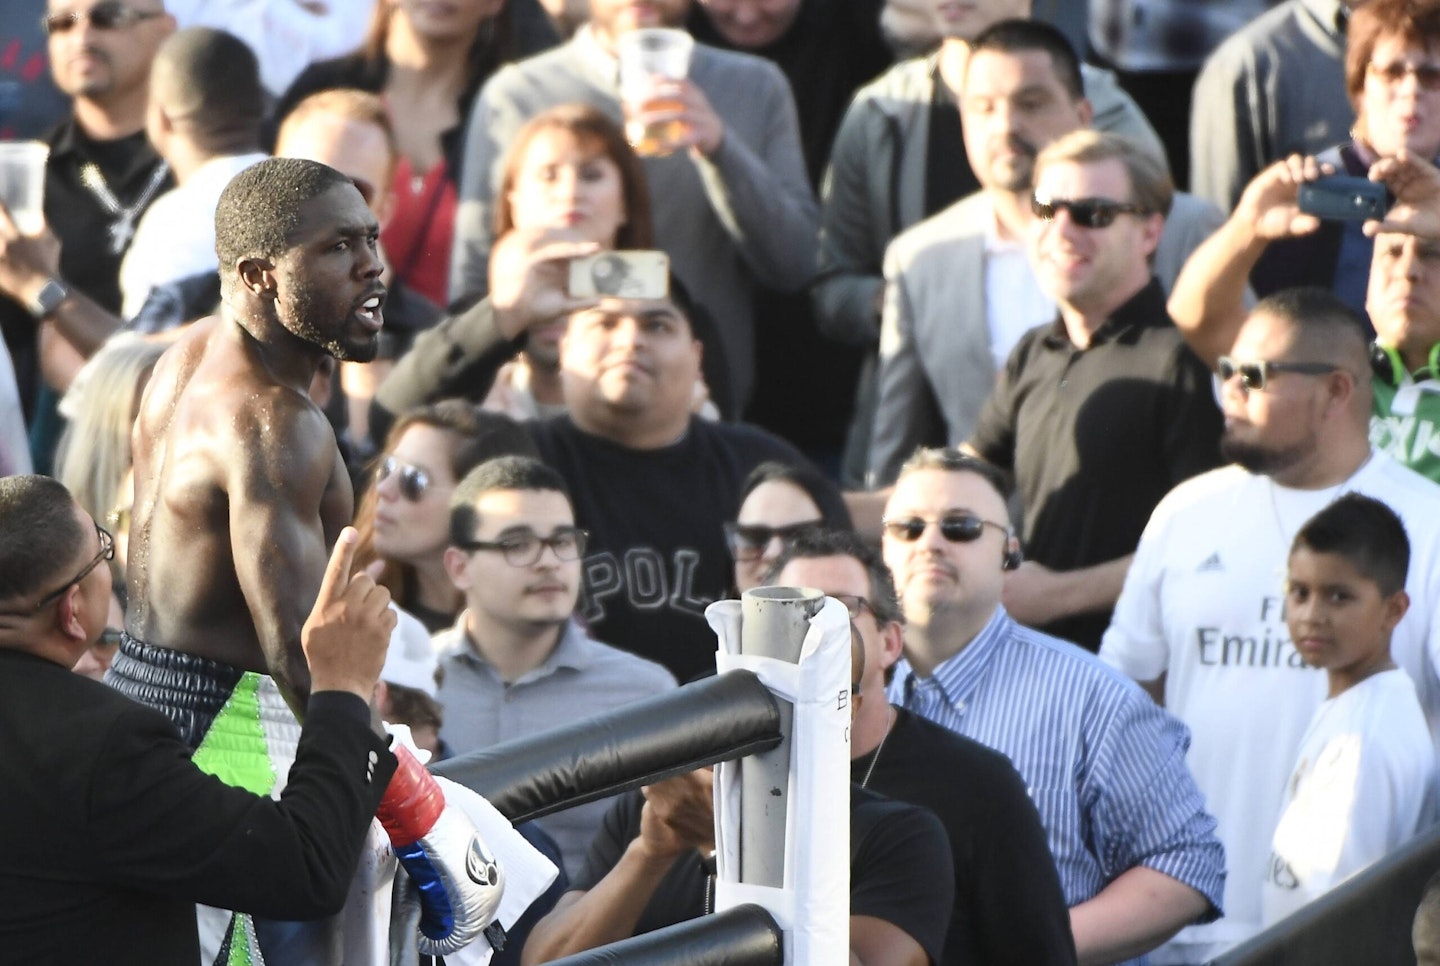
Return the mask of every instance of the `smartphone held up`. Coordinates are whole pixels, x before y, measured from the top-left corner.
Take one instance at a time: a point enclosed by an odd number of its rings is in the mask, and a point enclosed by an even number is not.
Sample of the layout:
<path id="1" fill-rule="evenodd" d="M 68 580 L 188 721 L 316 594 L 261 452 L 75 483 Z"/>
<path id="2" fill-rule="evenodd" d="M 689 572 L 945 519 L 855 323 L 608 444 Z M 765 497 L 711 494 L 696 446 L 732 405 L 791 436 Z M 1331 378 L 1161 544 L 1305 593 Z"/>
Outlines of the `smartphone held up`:
<path id="1" fill-rule="evenodd" d="M 669 295 L 669 262 L 666 252 L 652 250 L 608 251 L 570 261 L 568 293 L 572 298 L 589 298 L 606 297 L 632 299 L 663 299 Z"/>
<path id="2" fill-rule="evenodd" d="M 1302 184 L 1298 192 L 1298 206 L 1301 212 L 1326 220 L 1349 221 L 1381 220 L 1394 202 L 1385 185 L 1362 177 L 1332 175 Z"/>

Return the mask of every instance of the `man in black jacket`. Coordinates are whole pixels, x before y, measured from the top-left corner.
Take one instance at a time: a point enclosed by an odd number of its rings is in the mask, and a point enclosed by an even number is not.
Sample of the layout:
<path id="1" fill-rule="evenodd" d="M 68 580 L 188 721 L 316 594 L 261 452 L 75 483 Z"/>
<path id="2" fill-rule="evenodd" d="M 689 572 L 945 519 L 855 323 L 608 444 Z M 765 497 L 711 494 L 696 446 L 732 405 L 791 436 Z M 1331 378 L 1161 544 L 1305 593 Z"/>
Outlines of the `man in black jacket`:
<path id="1" fill-rule="evenodd" d="M 395 621 L 386 591 L 363 574 L 351 578 L 355 531 L 343 531 L 301 636 L 312 679 L 304 729 L 285 792 L 277 802 L 225 784 L 192 765 L 189 751 L 167 717 L 69 669 L 106 626 L 113 541 L 57 482 L 44 476 L 0 478 L 0 738 L 6 750 L 0 762 L 0 948 L 6 961 L 28 963 L 194 964 L 199 957 L 194 903 L 198 902 L 291 919 L 330 916 L 344 903 L 362 843 L 397 762 L 372 726 L 368 705 Z"/>

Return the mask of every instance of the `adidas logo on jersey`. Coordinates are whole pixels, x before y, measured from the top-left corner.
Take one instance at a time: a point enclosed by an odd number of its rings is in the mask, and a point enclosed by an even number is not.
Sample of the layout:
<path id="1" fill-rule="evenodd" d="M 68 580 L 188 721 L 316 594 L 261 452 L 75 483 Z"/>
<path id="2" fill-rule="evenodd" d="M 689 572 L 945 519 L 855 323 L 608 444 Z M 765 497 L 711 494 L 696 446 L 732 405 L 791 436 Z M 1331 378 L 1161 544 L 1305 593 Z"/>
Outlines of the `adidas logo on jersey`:
<path id="1" fill-rule="evenodd" d="M 1225 568 L 1217 551 L 1213 553 L 1198 565 L 1196 569 L 1196 573 L 1217 572 L 1224 572 Z"/>

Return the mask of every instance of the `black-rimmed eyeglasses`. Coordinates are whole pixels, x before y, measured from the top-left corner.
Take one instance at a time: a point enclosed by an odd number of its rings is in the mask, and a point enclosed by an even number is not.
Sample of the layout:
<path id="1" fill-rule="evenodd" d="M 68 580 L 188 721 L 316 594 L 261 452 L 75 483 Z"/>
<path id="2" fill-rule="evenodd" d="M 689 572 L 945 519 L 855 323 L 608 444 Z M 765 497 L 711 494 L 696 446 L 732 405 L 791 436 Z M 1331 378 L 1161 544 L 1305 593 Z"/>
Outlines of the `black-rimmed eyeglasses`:
<path id="1" fill-rule="evenodd" d="M 44 596 L 35 606 L 32 612 L 37 613 L 58 599 L 72 587 L 80 583 L 99 565 L 114 558 L 115 548 L 112 535 L 96 523 L 95 527 L 100 543 L 100 550 L 91 561 L 70 580 L 62 586 Z"/>
<path id="2" fill-rule="evenodd" d="M 828 595 L 841 602 L 846 607 L 850 621 L 857 620 L 865 610 L 869 610 L 874 616 L 874 608 L 865 597 L 857 595 L 834 593 Z"/>
<path id="3" fill-rule="evenodd" d="M 458 548 L 468 552 L 485 551 L 500 552 L 508 564 L 518 567 L 531 566 L 539 560 L 543 549 L 548 547 L 558 559 L 564 561 L 575 560 L 583 555 L 589 535 L 587 531 L 573 527 L 558 528 L 547 537 L 541 537 L 530 531 L 518 532 L 494 541 L 473 540 L 458 544 Z"/>

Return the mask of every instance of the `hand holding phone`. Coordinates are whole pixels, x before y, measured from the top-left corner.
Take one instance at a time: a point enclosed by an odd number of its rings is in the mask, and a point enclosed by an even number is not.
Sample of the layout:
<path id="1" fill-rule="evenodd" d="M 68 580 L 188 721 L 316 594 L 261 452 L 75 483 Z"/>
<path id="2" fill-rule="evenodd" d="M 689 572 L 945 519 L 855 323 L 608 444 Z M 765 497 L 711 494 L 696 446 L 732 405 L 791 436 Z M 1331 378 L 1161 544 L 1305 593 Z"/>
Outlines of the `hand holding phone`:
<path id="1" fill-rule="evenodd" d="M 1298 206 L 1300 211 L 1326 220 L 1349 221 L 1366 221 L 1383 219 L 1391 203 L 1391 199 L 1384 184 L 1359 177 L 1334 175 L 1301 184 L 1298 191 Z"/>
<path id="2" fill-rule="evenodd" d="M 1395 199 L 1383 222 L 1367 223 L 1365 233 L 1372 237 L 1382 232 L 1409 233 L 1428 240 L 1440 240 L 1440 169 L 1428 160 L 1403 148 L 1394 156 L 1382 158 L 1370 167 L 1369 176 L 1374 180 L 1384 183 Z"/>
<path id="3" fill-rule="evenodd" d="M 668 257 L 664 251 L 640 250 L 636 251 L 605 251 L 588 257 L 575 259 L 570 264 L 568 294 L 573 298 L 611 297 L 633 299 L 660 299 L 668 297 L 669 265 Z"/>

